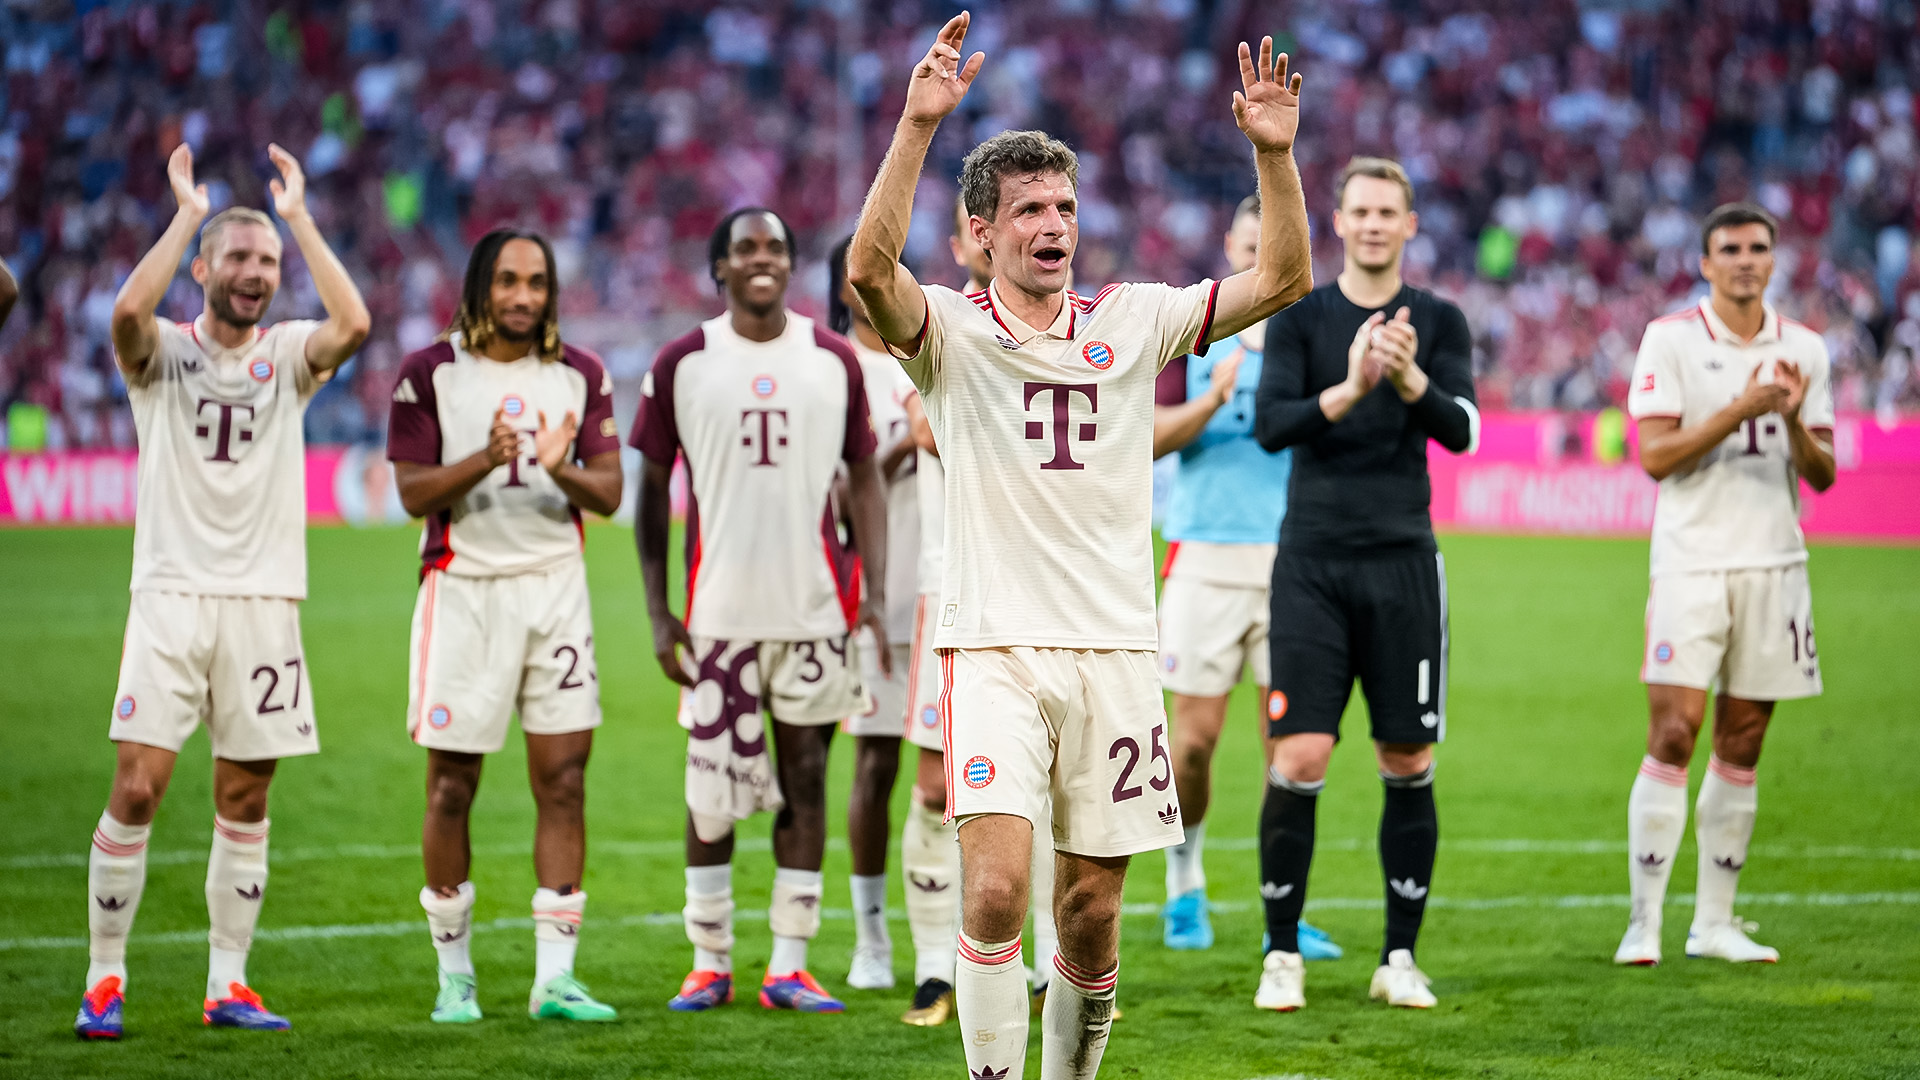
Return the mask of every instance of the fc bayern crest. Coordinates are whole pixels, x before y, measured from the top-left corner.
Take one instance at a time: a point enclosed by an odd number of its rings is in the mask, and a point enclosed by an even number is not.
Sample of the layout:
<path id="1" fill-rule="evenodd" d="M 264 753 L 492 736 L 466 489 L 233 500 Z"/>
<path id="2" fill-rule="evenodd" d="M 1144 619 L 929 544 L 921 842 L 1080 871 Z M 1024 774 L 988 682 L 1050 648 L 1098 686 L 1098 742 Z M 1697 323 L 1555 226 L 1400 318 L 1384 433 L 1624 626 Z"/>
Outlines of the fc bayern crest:
<path id="1" fill-rule="evenodd" d="M 996 772 L 993 762 L 987 756 L 975 756 L 967 761 L 963 768 L 963 778 L 968 787 L 978 789 L 988 786 L 995 778 Z"/>
<path id="2" fill-rule="evenodd" d="M 258 358 L 251 361 L 248 366 L 248 373 L 253 380 L 260 383 L 267 383 L 273 378 L 274 368 L 271 362 L 263 358 Z"/>
<path id="3" fill-rule="evenodd" d="M 1660 663 L 1664 664 L 1672 661 L 1674 650 L 1671 644 L 1663 641 L 1658 644 L 1654 651 L 1654 657 Z"/>
<path id="4" fill-rule="evenodd" d="M 444 729 L 451 724 L 451 714 L 449 708 L 443 705 L 433 705 L 429 711 L 427 718 L 429 724 L 436 729 Z"/>
<path id="5" fill-rule="evenodd" d="M 132 719 L 136 711 L 136 702 L 132 695 L 125 695 L 117 701 L 114 709 L 115 715 L 122 720 Z"/>
<path id="6" fill-rule="evenodd" d="M 768 375 L 760 375 L 753 380 L 752 387 L 753 393 L 758 397 L 763 399 L 770 398 L 776 391 L 777 385 L 774 379 Z"/>
<path id="7" fill-rule="evenodd" d="M 526 406 L 522 398 L 517 395 L 509 395 L 502 400 L 501 411 L 510 419 L 514 419 L 523 415 L 526 410 Z"/>
<path id="8" fill-rule="evenodd" d="M 929 705 L 924 707 L 921 714 L 921 723 L 928 728 L 938 727 L 940 723 L 940 714 L 937 706 Z"/>
<path id="9" fill-rule="evenodd" d="M 1111 367 L 1115 359 L 1115 354 L 1107 343 L 1096 340 L 1087 343 L 1083 348 L 1083 357 L 1091 366 L 1098 370 L 1105 370 Z"/>
<path id="10" fill-rule="evenodd" d="M 1270 693 L 1267 708 L 1267 714 L 1270 720 L 1278 720 L 1284 717 L 1288 708 L 1288 699 L 1283 692 L 1275 690 Z"/>

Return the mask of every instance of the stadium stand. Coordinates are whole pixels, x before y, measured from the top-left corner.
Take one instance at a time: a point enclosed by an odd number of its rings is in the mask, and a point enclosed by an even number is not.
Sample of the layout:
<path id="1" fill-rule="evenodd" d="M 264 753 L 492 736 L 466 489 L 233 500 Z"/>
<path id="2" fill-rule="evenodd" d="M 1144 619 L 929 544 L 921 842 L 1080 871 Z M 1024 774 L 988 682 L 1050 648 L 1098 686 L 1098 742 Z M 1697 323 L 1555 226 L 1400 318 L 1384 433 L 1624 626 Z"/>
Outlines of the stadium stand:
<path id="1" fill-rule="evenodd" d="M 824 296 L 826 247 L 847 230 L 898 109 L 896 73 L 955 4 L 806 0 L 719 6 L 687 0 L 476 0 L 0 5 L 0 252 L 21 279 L 24 300 L 0 340 L 0 407 L 41 406 L 48 447 L 131 446 L 132 425 L 106 340 L 114 289 L 173 210 L 162 167 L 169 149 L 188 140 L 219 205 L 267 205 L 265 143 L 277 140 L 305 160 L 317 219 L 367 293 L 375 336 L 309 414 L 314 441 L 376 442 L 398 358 L 434 337 L 452 311 L 460 254 L 487 228 L 518 220 L 556 238 L 569 336 L 604 352 L 627 400 L 665 330 L 716 309 L 703 264 L 706 231 L 732 206 L 776 205 L 804 238 L 798 297 Z M 1339 265 L 1329 221 L 1331 177 L 1352 153 L 1385 153 L 1403 160 L 1419 186 L 1423 234 L 1409 249 L 1409 276 L 1459 299 L 1474 327 L 1482 402 L 1496 407 L 1586 409 L 1621 401 L 1642 325 L 1693 290 L 1698 217 L 1716 201 L 1752 196 L 1784 220 L 1777 303 L 1828 337 L 1840 409 L 1892 413 L 1920 405 L 1920 267 L 1912 257 L 1920 49 L 1891 23 L 1905 6 L 1826 0 L 1762 5 L 1706 0 L 1683 19 L 1677 4 L 1353 2 L 1272 7 L 1235 0 L 1029 0 L 976 4 L 975 45 L 994 57 L 958 123 L 942 132 L 932 169 L 952 175 L 972 138 L 1038 124 L 1081 151 L 1083 277 L 1190 281 L 1218 270 L 1218 235 L 1252 178 L 1227 108 L 1233 41 L 1271 29 L 1298 58 L 1311 101 L 1299 145 L 1325 281 Z M 920 207 L 907 255 L 924 280 L 959 281 L 945 251 L 948 205 Z M 277 318 L 320 310 L 292 249 Z M 192 308 L 184 274 L 171 313 Z"/>

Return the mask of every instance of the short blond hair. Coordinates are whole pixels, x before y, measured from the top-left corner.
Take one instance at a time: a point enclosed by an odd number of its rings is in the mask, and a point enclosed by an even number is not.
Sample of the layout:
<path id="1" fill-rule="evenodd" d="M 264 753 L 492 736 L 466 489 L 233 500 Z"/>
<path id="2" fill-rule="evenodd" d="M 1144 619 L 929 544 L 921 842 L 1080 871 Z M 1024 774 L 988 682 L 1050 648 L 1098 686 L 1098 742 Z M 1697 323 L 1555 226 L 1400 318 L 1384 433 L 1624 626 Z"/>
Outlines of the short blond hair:
<path id="1" fill-rule="evenodd" d="M 1383 157 L 1357 156 L 1349 161 L 1339 175 L 1335 188 L 1336 208 L 1344 207 L 1344 191 L 1351 179 L 1360 176 L 1391 181 L 1400 187 L 1405 197 L 1407 210 L 1412 210 L 1414 202 L 1414 188 L 1406 172 L 1399 163 Z"/>
<path id="2" fill-rule="evenodd" d="M 278 231 L 271 218 L 264 212 L 253 208 L 236 206 L 221 211 L 212 217 L 204 224 L 200 237 L 200 254 L 204 257 L 210 257 L 219 250 L 216 241 L 225 230 L 236 225 L 258 225 L 270 230 L 278 240 Z"/>

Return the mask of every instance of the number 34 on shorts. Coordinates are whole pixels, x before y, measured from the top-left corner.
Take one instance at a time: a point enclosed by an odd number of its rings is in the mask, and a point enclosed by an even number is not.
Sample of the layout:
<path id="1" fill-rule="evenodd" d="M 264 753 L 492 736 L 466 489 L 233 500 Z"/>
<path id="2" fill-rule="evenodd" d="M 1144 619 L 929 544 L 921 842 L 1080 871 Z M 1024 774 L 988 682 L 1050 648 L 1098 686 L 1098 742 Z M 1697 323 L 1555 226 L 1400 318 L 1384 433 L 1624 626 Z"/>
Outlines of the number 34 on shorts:
<path id="1" fill-rule="evenodd" d="M 1046 821 L 1049 798 L 1056 849 L 1097 858 L 1129 855 L 1179 844 L 1183 833 L 1167 741 L 1167 725 L 1154 653 L 1142 650 L 1085 650 L 1015 647 L 941 651 L 950 815 L 959 818 L 999 813 Z"/>

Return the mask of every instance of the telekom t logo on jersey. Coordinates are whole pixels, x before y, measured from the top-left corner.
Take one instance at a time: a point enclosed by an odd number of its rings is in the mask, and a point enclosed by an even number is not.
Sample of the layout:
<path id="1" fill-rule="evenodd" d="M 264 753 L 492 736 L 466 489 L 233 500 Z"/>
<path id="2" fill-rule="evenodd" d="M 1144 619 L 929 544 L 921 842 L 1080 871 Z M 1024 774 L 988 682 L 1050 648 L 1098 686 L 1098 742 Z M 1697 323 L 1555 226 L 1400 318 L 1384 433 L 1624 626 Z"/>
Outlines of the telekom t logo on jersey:
<path id="1" fill-rule="evenodd" d="M 1097 425 L 1089 420 L 1076 424 L 1070 423 L 1069 414 L 1073 395 L 1085 397 L 1088 413 L 1097 413 L 1097 384 L 1067 384 L 1029 381 L 1025 383 L 1023 406 L 1029 413 L 1034 411 L 1036 399 L 1044 395 L 1050 395 L 1050 402 L 1042 402 L 1040 408 L 1045 411 L 1050 403 L 1050 419 L 1026 421 L 1025 437 L 1030 440 L 1053 440 L 1053 456 L 1039 467 L 1044 470 L 1080 470 L 1086 466 L 1073 458 L 1070 451 L 1072 441 L 1087 443 L 1095 440 Z"/>
<path id="2" fill-rule="evenodd" d="M 254 434 L 251 425 L 257 414 L 253 405 L 231 403 L 208 399 L 198 399 L 196 406 L 196 419 L 195 436 L 200 439 L 212 439 L 214 451 L 208 460 L 219 462 L 232 462 L 236 460 L 232 455 L 235 443 L 252 443 Z M 217 410 L 217 417 L 209 414 L 209 406 Z M 246 416 L 237 419 L 236 414 L 243 411 Z"/>
<path id="3" fill-rule="evenodd" d="M 782 448 L 788 446 L 788 413 L 786 409 L 770 408 L 750 408 L 741 410 L 741 425 L 745 431 L 740 443 L 758 458 L 751 462 L 752 466 L 778 466 L 773 454 L 775 447 Z"/>

